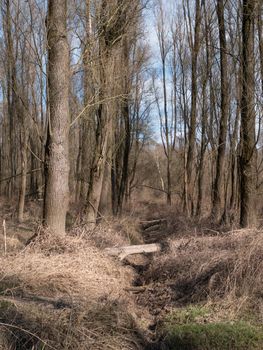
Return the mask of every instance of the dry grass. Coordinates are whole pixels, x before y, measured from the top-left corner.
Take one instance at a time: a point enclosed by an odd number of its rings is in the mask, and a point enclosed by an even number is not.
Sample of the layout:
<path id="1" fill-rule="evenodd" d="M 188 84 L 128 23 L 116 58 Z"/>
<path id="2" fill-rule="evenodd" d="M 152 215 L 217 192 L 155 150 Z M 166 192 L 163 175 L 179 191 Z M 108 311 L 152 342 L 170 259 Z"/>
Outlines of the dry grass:
<path id="1" fill-rule="evenodd" d="M 1 327 L 5 332 L 5 341 L 9 346 L 10 349 L 61 349 L 74 350 L 93 349 L 97 350 L 106 349 L 122 349 L 129 350 L 140 349 L 140 345 L 139 340 L 135 333 L 135 327 L 132 319 L 131 319 L 123 306 L 117 303 L 103 302 L 99 304 L 87 304 L 70 308 L 58 309 L 54 309 L 50 308 L 46 305 L 37 305 L 34 303 L 22 303 L 16 301 L 3 304 L 1 302 L 1 321 L 7 325 Z"/>
<path id="2" fill-rule="evenodd" d="M 165 312 L 169 312 L 172 308 L 201 302 L 207 305 L 213 305 L 213 321 L 222 320 L 227 314 L 227 319 L 234 319 L 245 310 L 251 310 L 255 313 L 257 321 L 263 321 L 263 232 L 259 230 L 243 230 L 219 233 L 217 229 L 207 224 L 208 229 L 204 230 L 203 223 L 191 222 L 179 215 L 175 216 L 174 212 L 166 206 L 152 204 L 143 212 L 143 205 L 138 205 L 132 214 L 121 219 L 105 219 L 93 232 L 84 225 L 75 225 L 67 237 L 55 236 L 49 232 L 40 230 L 35 238 L 27 247 L 22 249 L 20 241 L 13 234 L 8 237 L 8 256 L 0 256 L 0 350 L 31 349 L 84 350 L 88 349 L 101 350 L 111 349 L 118 350 L 143 349 L 139 328 L 145 331 L 150 321 L 147 310 L 160 320 Z M 153 257 L 148 270 L 144 271 L 140 282 L 146 283 L 146 292 L 136 296 L 137 305 L 134 298 L 124 290 L 131 285 L 136 276 L 131 268 L 123 266 L 116 260 L 104 254 L 103 248 L 143 242 L 139 232 L 140 222 L 135 217 L 148 220 L 164 218 L 168 221 L 164 230 L 171 234 L 167 250 Z"/>
<path id="3" fill-rule="evenodd" d="M 217 235 L 223 232 L 231 230 L 235 228 L 234 224 L 228 225 L 222 224 L 215 224 L 210 217 L 204 217 L 200 219 L 196 217 L 191 218 L 187 218 L 185 214 L 180 209 L 181 204 L 169 206 L 163 203 L 149 202 L 143 201 L 145 202 L 139 202 L 136 208 L 136 212 L 139 217 L 144 221 L 148 221 L 158 219 L 166 219 L 165 235 L 175 239 L 197 236 L 210 235 Z"/>
<path id="4" fill-rule="evenodd" d="M 116 219 L 112 218 L 105 220 L 100 224 L 93 230 L 89 229 L 88 225 L 80 225 L 72 228 L 72 234 L 80 237 L 84 237 L 88 240 L 91 245 L 96 247 L 100 249 L 103 249 L 107 247 L 120 246 L 132 244 L 141 244 L 143 240 L 140 233 L 139 220 L 131 216 L 124 216 L 126 217 Z"/>
<path id="5" fill-rule="evenodd" d="M 6 248 L 7 252 L 12 252 L 22 250 L 24 246 L 22 242 L 17 238 L 13 236 L 6 238 Z M 5 246 L 4 241 L 4 237 L 1 233 L 0 238 L 0 254 L 4 254 L 5 249 L 4 246 Z"/>
<path id="6" fill-rule="evenodd" d="M 220 300 L 229 305 L 234 307 L 236 312 L 243 310 L 248 307 L 252 307 L 257 310 L 259 316 L 262 320 L 263 261 L 263 232 L 256 230 L 239 230 L 216 236 L 193 237 L 188 239 L 174 240 L 170 240 L 170 252 L 155 257 L 152 264 L 145 277 L 147 283 L 163 283 L 169 290 L 169 299 L 171 305 L 181 305 L 195 302 Z"/>
<path id="7" fill-rule="evenodd" d="M 133 272 L 127 267 L 121 266 L 119 262 L 107 256 L 97 248 L 90 245 L 90 240 L 76 235 L 64 237 L 54 236 L 50 233 L 41 231 L 33 242 L 19 253 L 0 258 L 0 295 L 1 322 L 10 324 L 2 328 L 10 345 L 10 349 L 37 349 L 42 349 L 45 343 L 45 349 L 92 349 L 96 350 L 111 349 L 139 349 L 140 346 L 134 321 L 130 314 L 134 304 L 123 289 L 130 286 L 134 277 Z"/>

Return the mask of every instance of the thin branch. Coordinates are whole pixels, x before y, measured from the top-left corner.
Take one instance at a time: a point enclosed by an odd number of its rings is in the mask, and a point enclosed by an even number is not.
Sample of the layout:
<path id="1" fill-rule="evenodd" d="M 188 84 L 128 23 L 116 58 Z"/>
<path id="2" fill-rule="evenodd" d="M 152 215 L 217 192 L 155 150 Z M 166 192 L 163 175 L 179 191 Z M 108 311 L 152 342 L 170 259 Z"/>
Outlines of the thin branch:
<path id="1" fill-rule="evenodd" d="M 2 179 L 0 179 L 0 183 L 11 180 L 13 178 L 14 178 L 18 177 L 22 175 L 22 171 L 21 173 L 15 175 Z M 43 169 L 41 168 L 36 168 L 38 169 L 34 169 L 28 172 L 27 171 L 27 175 L 28 175 L 35 172 L 40 171 Z"/>

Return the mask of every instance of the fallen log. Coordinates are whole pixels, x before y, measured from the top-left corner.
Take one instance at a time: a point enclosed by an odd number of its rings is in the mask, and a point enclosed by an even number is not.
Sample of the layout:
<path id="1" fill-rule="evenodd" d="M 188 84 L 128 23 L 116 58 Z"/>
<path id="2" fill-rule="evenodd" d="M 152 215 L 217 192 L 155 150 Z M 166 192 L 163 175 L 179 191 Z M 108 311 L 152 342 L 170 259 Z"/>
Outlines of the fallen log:
<path id="1" fill-rule="evenodd" d="M 159 225 L 161 224 L 156 224 L 151 226 L 150 226 L 144 229 L 144 233 L 155 231 L 159 230 L 161 226 Z"/>
<path id="2" fill-rule="evenodd" d="M 157 252 L 161 250 L 161 248 L 160 244 L 154 244 L 156 243 L 152 244 L 136 245 L 118 247 L 108 248 L 104 249 L 106 253 L 112 256 L 117 256 L 122 260 L 126 257 L 133 254 L 152 253 Z"/>
<path id="3" fill-rule="evenodd" d="M 161 225 L 162 223 L 166 223 L 167 225 L 167 219 L 163 218 L 165 219 L 158 219 L 146 221 L 141 221 L 140 223 L 142 226 L 143 230 L 147 229 L 148 228 L 155 225 Z"/>

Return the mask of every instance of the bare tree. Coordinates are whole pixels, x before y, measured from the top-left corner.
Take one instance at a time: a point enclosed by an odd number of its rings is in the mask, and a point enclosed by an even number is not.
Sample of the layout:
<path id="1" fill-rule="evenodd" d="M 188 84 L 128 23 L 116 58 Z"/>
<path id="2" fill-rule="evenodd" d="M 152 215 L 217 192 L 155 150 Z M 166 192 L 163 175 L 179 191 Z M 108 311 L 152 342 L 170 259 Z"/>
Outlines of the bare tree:
<path id="1" fill-rule="evenodd" d="M 190 122 L 188 136 L 188 147 L 186 168 L 187 182 L 187 188 L 185 188 L 185 200 L 186 198 L 185 208 L 189 214 L 190 208 L 193 212 L 193 196 L 194 190 L 192 172 L 193 174 L 194 158 L 195 140 L 196 134 L 197 112 L 197 63 L 198 55 L 200 47 L 200 39 L 201 17 L 201 8 L 200 1 L 196 0 L 195 9 L 195 21 L 194 34 L 192 33 L 191 18 L 189 6 L 189 0 L 186 0 L 185 18 L 188 22 L 189 28 L 189 43 L 191 50 L 191 58 L 192 62 L 191 73 L 192 84 L 191 91 L 191 103 Z M 191 209 L 189 206 L 190 203 Z"/>
<path id="2" fill-rule="evenodd" d="M 224 15 L 224 4 L 222 1 L 218 0 L 217 3 L 218 29 L 219 27 L 220 54 L 220 64 L 221 86 L 221 111 L 220 126 L 218 144 L 218 148 L 216 166 L 216 174 L 213 192 L 213 203 L 212 214 L 216 221 L 220 220 L 222 216 L 223 204 L 223 180 L 225 160 L 226 139 L 227 135 L 227 128 L 229 109 L 229 97 L 228 74 L 227 45 L 226 40 L 226 35 Z"/>
<path id="3" fill-rule="evenodd" d="M 66 0 L 59 0 L 55 2 L 50 0 L 48 4 L 47 30 L 48 48 L 48 73 L 49 115 L 46 146 L 45 165 L 46 178 L 44 204 L 44 224 L 56 233 L 65 233 L 65 224 L 66 214 L 68 207 L 68 187 L 69 165 L 68 143 L 69 125 L 69 50 L 67 38 L 67 11 Z"/>
<path id="4" fill-rule="evenodd" d="M 253 225 L 255 222 L 255 208 L 254 204 L 255 196 L 255 157 L 256 153 L 255 128 L 255 86 L 254 67 L 255 63 L 254 56 L 254 24 L 255 18 L 256 0 L 243 0 L 242 38 L 242 88 L 241 111 L 241 145 L 240 168 L 241 172 L 240 195 L 240 204 L 241 208 L 240 215 L 240 223 L 242 227 L 247 227 Z"/>

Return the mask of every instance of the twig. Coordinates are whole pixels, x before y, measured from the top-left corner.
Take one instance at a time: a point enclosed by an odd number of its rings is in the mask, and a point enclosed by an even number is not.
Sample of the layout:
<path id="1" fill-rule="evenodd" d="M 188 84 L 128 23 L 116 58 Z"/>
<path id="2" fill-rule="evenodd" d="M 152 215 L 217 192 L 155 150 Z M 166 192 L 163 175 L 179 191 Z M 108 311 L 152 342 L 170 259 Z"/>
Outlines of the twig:
<path id="1" fill-rule="evenodd" d="M 21 173 L 15 175 L 2 179 L 0 179 L 0 183 L 6 181 L 11 180 L 13 178 L 18 177 L 22 175 L 22 171 Z M 27 172 L 27 175 L 31 174 L 38 171 L 42 170 L 42 168 L 36 168 L 38 169 L 34 169 L 32 170 Z"/>
<path id="2" fill-rule="evenodd" d="M 86 105 L 82 110 L 75 118 L 71 123 L 70 126 L 71 128 L 76 122 L 83 114 L 89 107 L 91 107 L 107 102 L 124 96 L 125 95 L 121 94 L 119 95 L 118 95 L 106 98 L 96 102 L 92 103 Z"/>
<path id="3" fill-rule="evenodd" d="M 136 187 L 143 187 L 158 191 L 162 192 L 166 194 L 169 193 L 166 190 L 154 187 L 149 185 L 145 185 L 141 184 L 142 185 L 133 186 Z M 181 198 L 182 194 L 182 193 L 178 191 L 174 190 L 171 190 L 171 194 L 172 193 L 179 195 Z"/>

